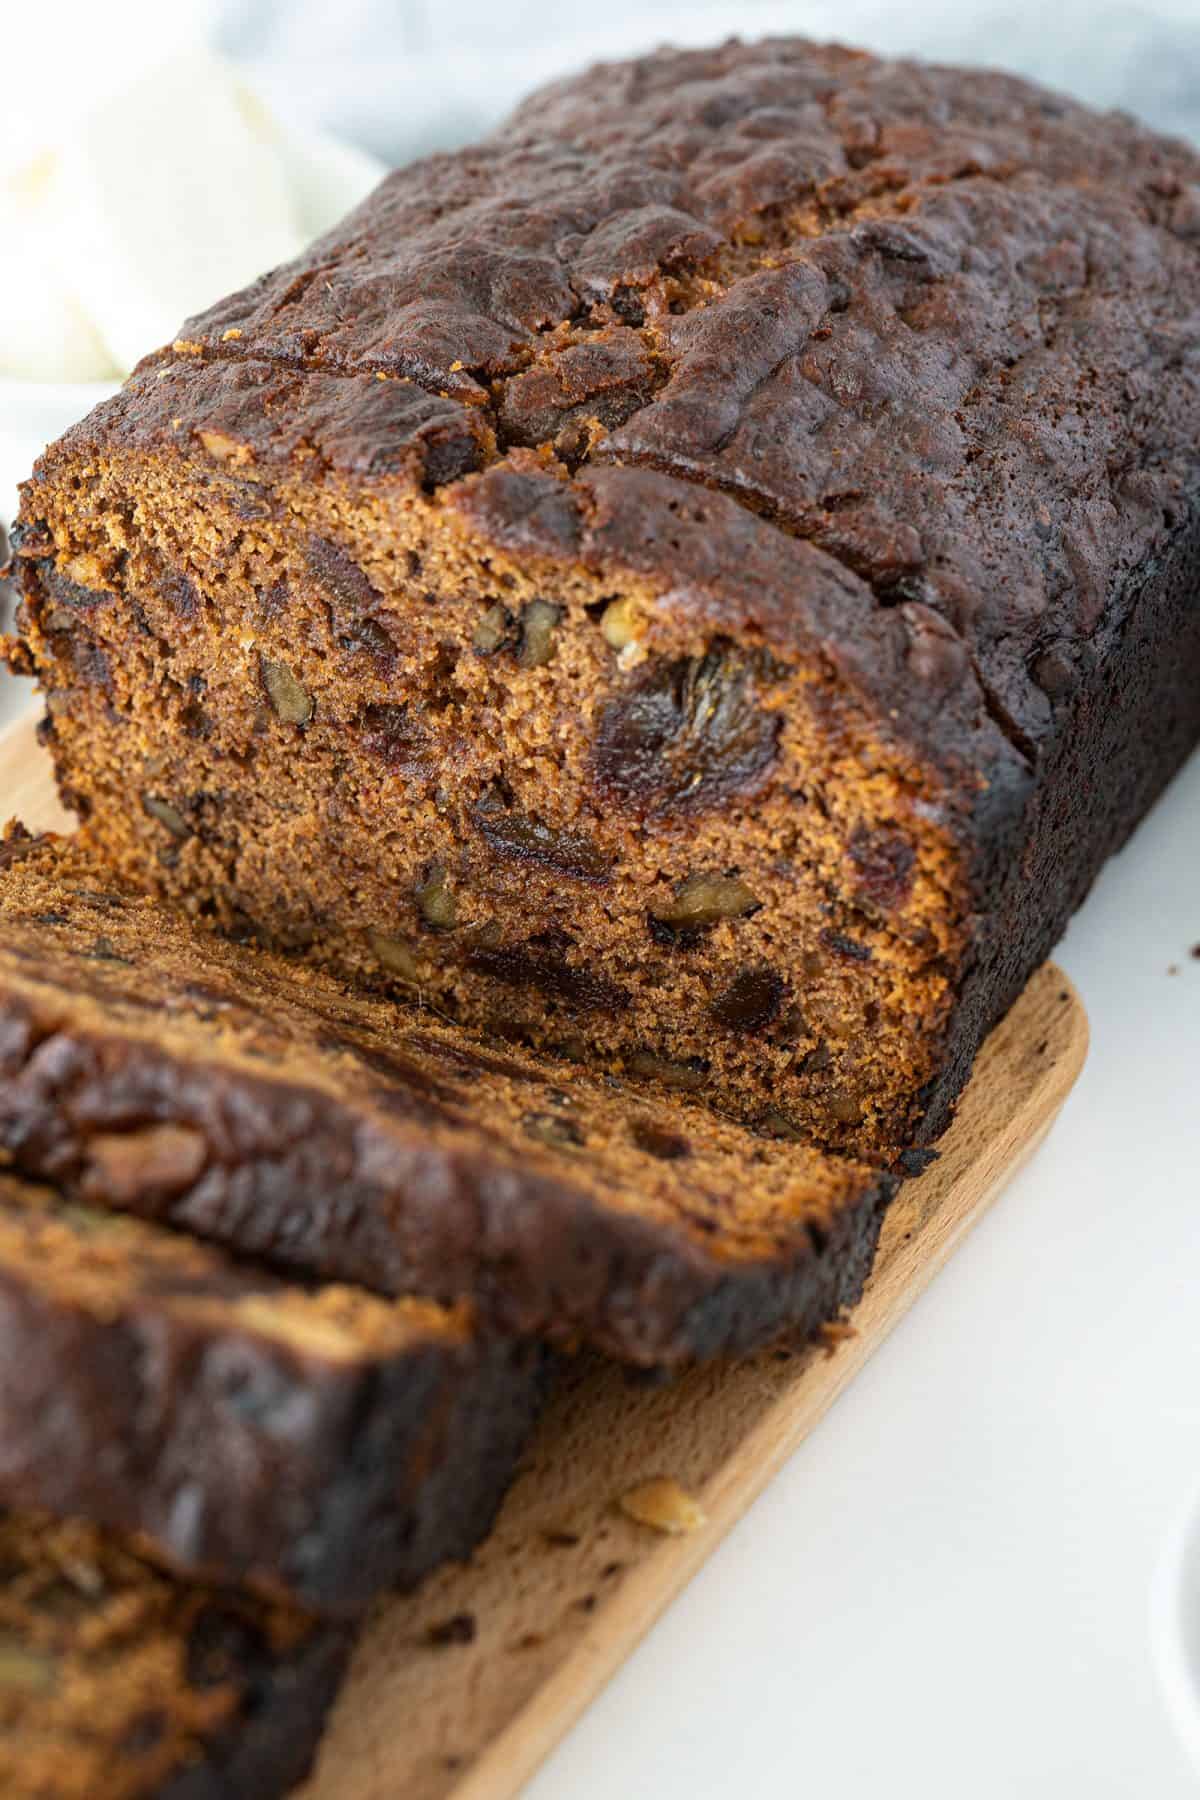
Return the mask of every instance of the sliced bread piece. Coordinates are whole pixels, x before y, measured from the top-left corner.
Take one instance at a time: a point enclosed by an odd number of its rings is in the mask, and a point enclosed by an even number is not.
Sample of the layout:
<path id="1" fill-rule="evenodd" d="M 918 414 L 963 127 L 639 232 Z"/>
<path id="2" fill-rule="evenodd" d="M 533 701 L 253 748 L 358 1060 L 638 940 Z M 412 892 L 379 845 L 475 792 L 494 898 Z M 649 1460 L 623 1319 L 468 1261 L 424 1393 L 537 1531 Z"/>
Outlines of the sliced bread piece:
<path id="1" fill-rule="evenodd" d="M 466 1305 L 450 1310 L 420 1300 L 386 1300 L 342 1285 L 304 1286 L 162 1225 L 64 1200 L 54 1191 L 0 1171 L 0 1502 L 85 1518 L 144 1538 L 147 1547 L 189 1576 L 248 1585 L 333 1615 L 357 1615 L 385 1586 L 412 1584 L 438 1562 L 465 1556 L 489 1527 L 535 1413 L 540 1384 L 537 1349 L 474 1335 Z"/>
<path id="2" fill-rule="evenodd" d="M 894 1180 L 791 1141 L 782 1116 L 755 1131 L 694 1102 L 691 1065 L 655 1063 L 652 1089 L 481 1038 L 387 997 L 351 993 L 320 971 L 194 928 L 181 913 L 123 890 L 78 841 L 13 835 L 0 853 L 0 1144 L 24 1173 L 54 1181 L 75 1197 L 158 1217 L 280 1265 L 389 1292 L 475 1302 L 485 1320 L 514 1334 L 590 1344 L 631 1363 L 662 1368 L 760 1344 L 784 1329 L 807 1335 L 859 1296 Z"/>

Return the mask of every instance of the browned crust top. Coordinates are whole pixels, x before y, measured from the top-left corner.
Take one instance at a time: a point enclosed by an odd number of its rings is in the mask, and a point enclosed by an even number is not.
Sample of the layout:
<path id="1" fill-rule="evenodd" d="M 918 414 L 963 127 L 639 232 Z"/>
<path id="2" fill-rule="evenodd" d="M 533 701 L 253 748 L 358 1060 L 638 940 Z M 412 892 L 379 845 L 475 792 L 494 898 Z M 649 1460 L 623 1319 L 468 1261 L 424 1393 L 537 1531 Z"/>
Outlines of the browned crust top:
<path id="1" fill-rule="evenodd" d="M 1200 223 L 1200 159 L 1183 145 L 1005 75 L 891 62 L 837 46 L 783 38 L 604 64 L 533 96 L 487 141 L 392 173 L 366 202 L 301 256 L 192 320 L 41 466 L 100 451 L 184 452 L 198 473 L 422 487 L 464 510 L 477 530 L 566 561 L 590 557 L 611 571 L 634 565 L 687 603 L 697 594 L 715 629 L 746 627 L 826 655 L 865 690 L 883 726 L 946 772 L 975 839 L 1000 860 L 1040 759 L 1096 663 L 1117 639 L 1142 582 L 1189 522 L 1200 438 L 1200 353 L 1194 299 Z M 36 489 L 29 490 L 25 532 L 36 527 Z"/>

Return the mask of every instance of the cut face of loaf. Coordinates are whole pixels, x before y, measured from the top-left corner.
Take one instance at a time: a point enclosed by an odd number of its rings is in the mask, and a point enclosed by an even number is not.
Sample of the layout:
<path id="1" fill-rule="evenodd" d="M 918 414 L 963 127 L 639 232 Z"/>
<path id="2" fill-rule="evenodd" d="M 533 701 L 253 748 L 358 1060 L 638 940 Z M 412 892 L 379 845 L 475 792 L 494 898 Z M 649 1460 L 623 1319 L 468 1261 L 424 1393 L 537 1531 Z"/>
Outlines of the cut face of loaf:
<path id="1" fill-rule="evenodd" d="M 155 457 L 105 464 L 88 513 L 112 523 L 109 505 L 173 539 L 149 559 L 178 571 L 135 602 L 147 629 L 130 624 L 136 547 L 111 591 L 91 561 L 28 561 L 26 635 L 51 698 L 51 751 L 97 847 L 126 877 L 379 988 L 425 1001 L 441 1015 L 624 1075 L 693 1093 L 753 1123 L 774 1117 L 822 1144 L 892 1154 L 915 1133 L 914 1096 L 936 1066 L 968 937 L 968 864 L 946 783 L 911 750 L 885 740 L 867 705 L 810 649 L 765 637 L 749 608 L 755 597 L 783 610 L 794 586 L 820 602 L 830 647 L 849 631 L 855 656 L 903 668 L 904 631 L 820 553 L 779 535 L 727 502 L 636 471 L 601 471 L 567 484 L 545 469 L 505 466 L 439 500 L 393 487 L 392 501 L 298 484 L 251 502 L 239 495 L 268 468 L 259 451 L 235 479 L 201 447 L 203 473 Z M 143 397 L 175 417 L 210 379 L 251 407 L 302 409 L 316 378 L 281 377 L 263 366 L 176 364 Z M 681 581 L 670 607 L 647 563 L 661 550 Z M 206 541 L 225 571 L 202 586 L 190 542 Z M 364 383 L 336 381 L 338 405 Z"/>
<path id="2" fill-rule="evenodd" d="M 270 1602 L 175 1580 L 135 1552 L 133 1544 L 82 1522 L 11 1510 L 0 1512 L 0 1789 L 7 1800 L 218 1800 L 221 1796 L 281 1800 L 306 1774 L 350 1649 L 350 1633 Z"/>
<path id="3" fill-rule="evenodd" d="M 0 851 L 0 1015 L 0 1145 L 23 1173 L 52 1181 L 72 1197 L 158 1217 L 277 1265 L 382 1290 L 472 1302 L 486 1322 L 509 1332 L 591 1344 L 627 1361 L 662 1368 L 760 1344 L 782 1329 L 807 1336 L 860 1294 L 893 1181 L 860 1165 L 746 1128 L 677 1094 L 665 1095 L 481 1038 L 389 999 L 351 994 L 320 971 L 198 930 L 162 904 L 122 891 L 78 843 L 11 836 Z"/>
<path id="4" fill-rule="evenodd" d="M 776 1119 L 828 1147 L 891 1159 L 940 1130 L 981 1040 L 1200 730 L 1200 611 L 1194 606 L 1200 388 L 1192 347 L 1200 160 L 1182 147 L 1001 76 L 893 64 L 796 40 L 648 58 L 548 90 L 484 146 L 402 171 L 305 257 L 193 320 L 123 391 L 50 451 L 25 489 L 18 548 L 25 605 L 19 662 L 42 680 L 59 781 L 108 858 L 156 891 L 467 1022 L 703 1097 L 746 1120 Z"/>
<path id="5" fill-rule="evenodd" d="M 439 1562 L 467 1555 L 489 1527 L 534 1416 L 539 1385 L 536 1359 L 528 1349 L 473 1339 L 467 1315 L 415 1301 L 385 1301 L 346 1286 L 302 1287 L 155 1224 L 65 1201 L 51 1190 L 0 1172 L 0 1502 L 83 1516 L 133 1535 L 181 1572 L 204 1579 L 248 1585 L 333 1615 L 357 1615 L 387 1586 L 412 1584 Z M 184 1134 L 162 1125 L 157 1155 L 178 1154 Z"/>

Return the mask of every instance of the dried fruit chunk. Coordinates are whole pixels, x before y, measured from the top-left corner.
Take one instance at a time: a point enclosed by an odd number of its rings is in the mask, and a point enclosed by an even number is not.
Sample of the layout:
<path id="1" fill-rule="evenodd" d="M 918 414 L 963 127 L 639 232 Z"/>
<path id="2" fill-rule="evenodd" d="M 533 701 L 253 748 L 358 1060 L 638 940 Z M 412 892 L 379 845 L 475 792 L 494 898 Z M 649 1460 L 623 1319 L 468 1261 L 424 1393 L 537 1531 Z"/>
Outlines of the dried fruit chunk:
<path id="1" fill-rule="evenodd" d="M 657 1478 L 640 1484 L 621 1496 L 619 1502 L 620 1510 L 636 1522 L 668 1535 L 683 1535 L 696 1530 L 707 1522 L 707 1516 L 698 1502 L 676 1481 L 670 1478 Z"/>
<path id="2" fill-rule="evenodd" d="M 743 970 L 733 981 L 710 1005 L 709 1012 L 716 1021 L 728 1029 L 743 1032 L 758 1030 L 771 1022 L 779 1012 L 784 990 L 784 981 L 773 969 L 762 967 Z"/>
<path id="3" fill-rule="evenodd" d="M 178 838 L 184 838 L 191 835 L 191 828 L 182 814 L 171 804 L 153 795 L 145 793 L 141 797 L 144 810 Z"/>
<path id="4" fill-rule="evenodd" d="M 805 1135 L 798 1125 L 786 1113 L 773 1108 L 765 1111 L 760 1117 L 757 1123 L 757 1129 L 765 1136 L 785 1141 L 800 1142 L 804 1141 Z"/>
<path id="5" fill-rule="evenodd" d="M 619 801 L 650 812 L 707 810 L 759 789 L 776 759 L 781 717 L 759 704 L 757 665 L 728 648 L 713 648 L 704 657 L 649 661 L 606 705 L 599 719 L 593 765 L 599 786 Z"/>
<path id="6" fill-rule="evenodd" d="M 518 656 L 518 664 L 525 669 L 542 666 L 550 661 L 555 651 L 554 634 L 562 614 L 562 608 L 550 602 L 535 598 L 524 607 L 521 619 L 521 641 Z"/>
<path id="7" fill-rule="evenodd" d="M 610 879 L 611 869 L 608 860 L 587 837 L 580 833 L 560 828 L 551 828 L 535 817 L 506 810 L 493 796 L 487 796 L 477 807 L 475 817 L 483 837 L 493 849 L 517 861 L 535 863 L 584 880 L 603 881 Z"/>
<path id="8" fill-rule="evenodd" d="M 652 916 L 659 922 L 679 932 L 697 931 L 707 928 L 723 919 L 742 917 L 758 909 L 761 903 L 745 883 L 739 879 L 716 874 L 699 873 L 688 877 L 678 886 L 670 903 Z"/>
<path id="9" fill-rule="evenodd" d="M 477 1633 L 475 1616 L 468 1612 L 461 1612 L 429 1626 L 426 1635 L 428 1644 L 435 1647 L 469 1644 L 475 1640 Z"/>
<path id="10" fill-rule="evenodd" d="M 437 930 L 452 930 L 457 921 L 457 899 L 447 883 L 446 870 L 440 865 L 435 865 L 430 871 L 426 881 L 417 891 L 417 899 L 422 917 L 427 925 Z"/>
<path id="11" fill-rule="evenodd" d="M 870 946 L 828 927 L 821 932 L 821 942 L 837 956 L 845 961 L 867 962 L 872 960 L 873 954 Z"/>
<path id="12" fill-rule="evenodd" d="M 899 833 L 860 827 L 852 835 L 848 848 L 855 876 L 859 898 L 885 910 L 894 910 L 906 902 L 911 892 L 916 853 L 913 845 Z"/>
<path id="13" fill-rule="evenodd" d="M 655 1080 L 670 1088 L 687 1092 L 699 1090 L 707 1083 L 709 1071 L 707 1066 L 699 1059 L 682 1062 L 664 1058 L 647 1050 L 638 1050 L 627 1059 L 628 1070 L 635 1075 Z"/>
<path id="14" fill-rule="evenodd" d="M 340 545 L 317 536 L 308 539 L 306 561 L 328 600 L 331 627 L 341 648 L 351 651 L 366 651 L 380 661 L 387 662 L 394 656 L 396 646 L 376 615 L 384 606 L 383 597 L 363 570 Z"/>
<path id="15" fill-rule="evenodd" d="M 360 713 L 358 722 L 362 746 L 392 773 L 414 782 L 427 778 L 433 768 L 428 731 L 407 702 L 368 704 Z"/>
<path id="16" fill-rule="evenodd" d="M 584 1136 L 579 1126 L 571 1118 L 545 1113 L 525 1115 L 522 1123 L 527 1133 L 536 1140 L 553 1148 L 572 1148 L 581 1146 L 584 1142 Z"/>
<path id="17" fill-rule="evenodd" d="M 667 1161 L 684 1160 L 691 1155 L 691 1145 L 681 1133 L 648 1119 L 637 1119 L 630 1124 L 630 1136 L 638 1148 L 660 1160 Z"/>
<path id="18" fill-rule="evenodd" d="M 14 1637 L 0 1637 L 0 1690 L 48 1693 L 57 1685 L 58 1673 L 56 1661 L 51 1655 L 31 1648 Z"/>
<path id="19" fill-rule="evenodd" d="M 58 569 L 49 558 L 38 559 L 35 565 L 40 585 L 50 600 L 65 609 L 78 612 L 88 611 L 104 602 L 113 600 L 114 595 L 106 590 L 94 589 L 77 582 Z"/>
<path id="20" fill-rule="evenodd" d="M 297 725 L 307 724 L 313 716 L 314 704 L 312 697 L 301 684 L 287 665 L 260 655 L 261 675 L 273 710 L 282 723 Z"/>
<path id="21" fill-rule="evenodd" d="M 490 656 L 513 641 L 514 622 L 511 613 L 501 602 L 495 602 L 481 617 L 477 623 L 473 635 L 473 647 L 479 655 Z"/>
<path id="22" fill-rule="evenodd" d="M 419 968 L 416 960 L 409 948 L 399 940 L 376 929 L 370 929 L 367 934 L 368 944 L 377 961 L 390 973 L 409 983 L 416 984 L 419 979 Z"/>
<path id="23" fill-rule="evenodd" d="M 623 1010 L 629 1003 L 628 994 L 612 980 L 567 961 L 569 942 L 560 934 L 551 932 L 516 946 L 491 947 L 485 942 L 478 942 L 467 957 L 470 966 L 511 986 L 532 987 L 547 997 L 562 1001 L 569 1007 L 580 1011 Z"/>

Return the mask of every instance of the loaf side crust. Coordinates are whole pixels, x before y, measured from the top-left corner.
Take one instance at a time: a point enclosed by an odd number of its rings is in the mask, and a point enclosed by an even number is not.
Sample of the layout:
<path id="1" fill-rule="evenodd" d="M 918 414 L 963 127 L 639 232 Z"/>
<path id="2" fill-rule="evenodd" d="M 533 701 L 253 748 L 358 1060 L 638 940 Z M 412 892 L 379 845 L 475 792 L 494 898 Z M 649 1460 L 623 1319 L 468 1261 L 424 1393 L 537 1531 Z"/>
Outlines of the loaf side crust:
<path id="1" fill-rule="evenodd" d="M 0 1493 L 5 1503 L 83 1517 L 139 1537 L 158 1555 L 188 1576 L 248 1586 L 327 1614 L 354 1617 L 384 1588 L 413 1584 L 437 1563 L 465 1556 L 488 1530 L 535 1415 L 540 1388 L 539 1358 L 530 1349 L 472 1337 L 469 1318 L 420 1302 L 386 1302 L 347 1287 L 303 1288 L 160 1226 L 82 1205 L 9 1174 L 0 1174 L 0 1425 L 4 1441 Z M 163 1124 L 154 1141 L 159 1164 L 187 1152 L 182 1134 Z"/>

